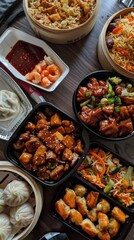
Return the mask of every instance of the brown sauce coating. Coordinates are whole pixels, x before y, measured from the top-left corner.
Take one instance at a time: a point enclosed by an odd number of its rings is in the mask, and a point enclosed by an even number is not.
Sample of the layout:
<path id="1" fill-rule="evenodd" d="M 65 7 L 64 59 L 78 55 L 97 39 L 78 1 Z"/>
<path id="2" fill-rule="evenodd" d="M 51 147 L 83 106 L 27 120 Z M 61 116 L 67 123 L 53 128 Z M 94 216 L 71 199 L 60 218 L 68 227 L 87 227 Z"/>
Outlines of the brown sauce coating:
<path id="1" fill-rule="evenodd" d="M 45 54 L 46 54 L 43 48 L 40 47 L 24 41 L 20 40 L 12 47 L 12 48 L 10 52 L 7 54 L 6 58 L 13 67 L 24 76 L 29 72 L 30 72 L 34 69 L 35 65 L 39 63 L 42 59 L 43 60 Z"/>

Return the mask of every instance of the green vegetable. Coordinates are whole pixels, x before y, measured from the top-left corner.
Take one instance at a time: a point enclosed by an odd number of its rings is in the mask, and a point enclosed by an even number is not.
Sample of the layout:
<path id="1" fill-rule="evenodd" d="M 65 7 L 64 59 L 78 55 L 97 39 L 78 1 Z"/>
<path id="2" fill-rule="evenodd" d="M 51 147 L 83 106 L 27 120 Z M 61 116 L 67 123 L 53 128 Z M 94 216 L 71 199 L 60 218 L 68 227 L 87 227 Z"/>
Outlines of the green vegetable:
<path id="1" fill-rule="evenodd" d="M 120 166 L 116 167 L 109 172 L 112 174 L 114 174 L 120 171 L 121 167 L 122 166 L 118 167 Z"/>
<path id="2" fill-rule="evenodd" d="M 92 109 L 94 108 L 94 106 L 89 104 L 87 104 L 87 108 L 88 107 Z"/>
<path id="3" fill-rule="evenodd" d="M 133 171 L 133 167 L 131 166 L 129 166 L 125 175 L 124 174 L 124 179 L 127 179 L 130 185 L 132 185 L 132 179 Z"/>
<path id="4" fill-rule="evenodd" d="M 90 101 L 90 99 L 89 99 L 85 101 L 80 104 L 80 107 L 86 106 Z"/>
<path id="5" fill-rule="evenodd" d="M 115 96 L 114 101 L 115 105 L 121 105 L 121 98 L 119 96 Z"/>
<path id="6" fill-rule="evenodd" d="M 54 165 L 52 166 L 51 166 L 48 168 L 52 170 L 57 166 Z"/>
<path id="7" fill-rule="evenodd" d="M 115 112 L 119 112 L 120 111 L 120 107 L 118 106 L 117 106 L 114 108 Z"/>
<path id="8" fill-rule="evenodd" d="M 92 96 L 91 99 L 93 101 L 95 101 L 95 96 Z"/>
<path id="9" fill-rule="evenodd" d="M 123 80 L 121 78 L 117 77 L 112 77 L 110 78 L 109 76 L 108 81 L 109 81 L 113 84 L 119 85 L 118 84 Z"/>
<path id="10" fill-rule="evenodd" d="M 110 179 L 107 185 L 105 186 L 104 191 L 105 193 L 109 193 L 109 191 L 113 188 L 114 184 L 113 180 Z"/>
<path id="11" fill-rule="evenodd" d="M 100 107 L 104 107 L 105 105 L 102 103 L 98 103 L 99 108 Z"/>
<path id="12" fill-rule="evenodd" d="M 107 81 L 108 87 L 108 92 L 109 96 L 113 97 L 114 95 L 115 97 L 115 92 L 114 92 L 111 84 Z"/>
<path id="13" fill-rule="evenodd" d="M 132 88 L 132 84 L 128 84 L 127 87 L 127 89 L 131 89 Z"/>
<path id="14" fill-rule="evenodd" d="M 113 104 L 114 102 L 114 98 L 108 98 L 108 104 Z"/>
<path id="15" fill-rule="evenodd" d="M 87 94 L 85 94 L 87 98 L 90 94 L 89 90 L 88 92 L 85 93 Z"/>
<path id="16" fill-rule="evenodd" d="M 121 96 L 132 97 L 134 97 L 134 92 L 122 91 Z"/>

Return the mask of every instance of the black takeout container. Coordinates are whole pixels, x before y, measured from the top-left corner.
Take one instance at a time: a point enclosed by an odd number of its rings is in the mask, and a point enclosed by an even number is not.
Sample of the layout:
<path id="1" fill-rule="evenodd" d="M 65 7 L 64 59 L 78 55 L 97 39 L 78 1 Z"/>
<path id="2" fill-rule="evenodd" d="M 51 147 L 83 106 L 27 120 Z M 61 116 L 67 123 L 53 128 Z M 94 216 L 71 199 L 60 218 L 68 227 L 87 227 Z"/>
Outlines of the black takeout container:
<path id="1" fill-rule="evenodd" d="M 77 101 L 76 100 L 78 90 L 80 86 L 84 87 L 88 83 L 90 78 L 96 78 L 100 80 L 105 80 L 109 77 L 113 77 L 115 76 L 120 77 L 122 78 L 124 82 L 131 82 L 130 80 L 120 74 L 116 72 L 113 72 L 105 70 L 97 70 L 99 71 L 92 72 L 85 77 L 79 84 L 74 92 L 72 100 L 73 108 L 75 115 L 81 124 L 90 132 L 94 134 L 103 139 L 108 140 L 115 141 L 124 140 L 128 138 L 133 136 L 134 135 L 134 131 L 131 133 L 125 136 L 119 137 L 107 137 L 103 135 L 100 134 L 98 128 L 96 127 L 89 126 L 84 123 L 80 118 L 79 115 L 80 111 L 80 107 Z"/>
<path id="2" fill-rule="evenodd" d="M 42 103 L 37 104 L 33 109 L 28 115 L 25 119 L 16 130 L 7 143 L 5 149 L 4 154 L 5 152 L 5 157 L 13 164 L 24 171 L 44 185 L 47 186 L 56 186 L 61 184 L 62 183 L 75 172 L 78 167 L 82 162 L 88 149 L 89 149 L 89 142 L 90 142 L 89 138 L 89 134 L 85 130 L 79 123 L 62 111 L 50 103 L 46 102 L 42 102 Z M 69 170 L 62 176 L 60 180 L 54 181 L 44 181 L 37 176 L 36 172 L 30 171 L 24 168 L 21 164 L 18 159 L 20 154 L 19 155 L 13 147 L 13 143 L 19 138 L 20 134 L 24 132 L 24 127 L 26 123 L 32 120 L 36 112 L 42 112 L 44 108 L 47 108 L 55 113 L 59 113 L 64 120 L 70 120 L 74 122 L 75 126 L 77 126 L 77 132 L 84 145 L 82 154 L 79 158 L 79 159 L 75 164 L 73 167 L 69 168 Z"/>
<path id="3" fill-rule="evenodd" d="M 127 207 L 120 202 L 119 203 L 118 199 L 114 198 L 114 197 L 109 195 L 105 193 L 104 193 L 103 189 L 100 188 L 90 182 L 82 177 L 83 176 L 78 173 L 78 172 L 74 172 L 76 173 L 74 174 L 77 178 L 81 180 L 88 185 L 93 188 L 94 188 L 95 191 L 99 191 L 102 195 L 104 195 L 105 198 L 106 196 L 108 200 L 112 199 L 115 204 L 118 203 L 120 207 L 124 208 L 123 209 L 132 213 L 134 213 L 134 203 L 130 206 Z M 89 150 L 95 148 L 100 148 L 106 152 L 110 152 L 113 156 L 114 157 L 118 159 L 119 159 L 119 160 L 122 165 L 123 166 L 127 167 L 130 166 L 134 167 L 134 165 L 131 164 L 125 159 L 121 156 L 113 151 L 109 148 L 100 143 L 96 142 L 90 142 L 90 145 Z"/>
<path id="4" fill-rule="evenodd" d="M 99 238 L 97 237 L 93 237 L 89 236 L 86 232 L 83 231 L 81 227 L 69 222 L 69 219 L 63 220 L 60 215 L 56 212 L 55 207 L 55 202 L 60 199 L 62 199 L 65 193 L 65 189 L 68 188 L 72 188 L 76 185 L 74 184 L 80 184 L 86 187 L 89 193 L 91 191 L 99 192 L 99 194 L 98 203 L 101 198 L 105 198 L 110 204 L 111 209 L 116 206 L 117 207 L 118 207 L 128 216 L 124 224 L 121 224 L 121 226 L 118 233 L 115 237 L 111 238 L 113 240 L 124 240 L 127 235 L 133 224 L 133 214 L 126 210 L 128 209 L 123 209 L 121 205 L 118 203 L 116 203 L 111 199 L 106 196 L 102 195 L 100 191 L 98 189 L 97 191 L 91 186 L 81 179 L 80 179 L 76 176 L 71 176 L 66 182 L 65 184 L 60 187 L 60 189 L 53 200 L 51 204 L 50 210 L 50 214 L 59 221 L 61 222 L 68 227 L 75 231 L 83 237 L 89 240 L 99 240 Z M 108 217 L 110 217 L 111 213 L 107 213 Z M 85 218 L 84 216 L 83 219 L 87 218 L 85 214 Z"/>

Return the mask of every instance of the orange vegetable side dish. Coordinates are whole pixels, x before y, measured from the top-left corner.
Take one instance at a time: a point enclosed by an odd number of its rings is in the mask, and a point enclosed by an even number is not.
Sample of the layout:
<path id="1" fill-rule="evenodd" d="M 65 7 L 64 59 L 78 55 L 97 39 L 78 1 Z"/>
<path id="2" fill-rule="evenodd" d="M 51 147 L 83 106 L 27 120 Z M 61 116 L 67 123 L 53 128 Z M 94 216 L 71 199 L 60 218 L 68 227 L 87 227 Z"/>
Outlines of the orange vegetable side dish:
<path id="1" fill-rule="evenodd" d="M 105 151 L 100 148 L 89 149 L 89 153 L 86 157 L 84 161 L 78 168 L 78 173 L 85 179 L 95 185 L 104 190 L 104 192 L 114 197 L 120 201 L 123 205 L 128 206 L 132 205 L 134 202 L 134 170 L 132 166 L 128 166 L 128 167 L 122 165 L 119 159 L 113 156 L 113 154 L 107 151 Z"/>
<path id="2" fill-rule="evenodd" d="M 80 231 L 87 233 L 91 237 L 96 238 L 94 239 L 109 240 L 113 238 L 113 237 L 117 237 L 122 224 L 126 223 L 126 218 L 128 218 L 128 215 L 122 211 L 119 207 L 111 205 L 110 202 L 100 196 L 99 192 L 89 191 L 84 185 L 79 183 L 77 185 L 76 183 L 70 187 L 66 187 L 65 191 L 60 199 L 60 196 L 55 203 L 55 209 L 57 214 L 65 221 L 69 224 L 76 227 Z M 72 204 L 73 201 L 73 206 Z"/>
<path id="3" fill-rule="evenodd" d="M 126 70 L 131 72 L 134 73 L 134 12 L 130 12 L 129 14 L 122 16 L 120 16 L 112 21 L 109 25 L 107 29 L 106 36 L 106 42 L 111 58 L 119 65 Z"/>
<path id="4" fill-rule="evenodd" d="M 67 174 L 69 170 L 73 168 L 79 160 L 82 154 L 83 154 L 84 144 L 82 140 L 81 134 L 77 132 L 81 129 L 72 121 L 64 118 L 58 113 L 54 111 L 47 107 L 44 107 L 42 111 L 37 111 L 29 120 L 24 126 L 23 130 L 13 144 L 13 148 L 18 157 L 18 160 L 23 167 L 36 175 L 41 179 L 45 181 L 57 181 Z"/>

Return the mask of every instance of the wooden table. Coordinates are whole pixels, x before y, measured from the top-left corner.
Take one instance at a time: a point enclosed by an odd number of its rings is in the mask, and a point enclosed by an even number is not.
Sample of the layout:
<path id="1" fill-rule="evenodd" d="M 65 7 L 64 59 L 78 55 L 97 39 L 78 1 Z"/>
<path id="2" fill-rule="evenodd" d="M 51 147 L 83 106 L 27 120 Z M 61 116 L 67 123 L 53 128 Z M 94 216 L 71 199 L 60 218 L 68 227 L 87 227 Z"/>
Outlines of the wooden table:
<path id="1" fill-rule="evenodd" d="M 123 5 L 119 4 L 117 0 L 113 0 L 109 1 L 105 0 L 102 0 L 101 6 L 98 18 L 96 23 L 92 31 L 86 37 L 79 41 L 75 43 L 66 45 L 60 45 L 56 44 L 48 43 L 51 47 L 65 62 L 69 67 L 70 71 L 66 78 L 58 87 L 54 92 L 50 93 L 43 91 L 42 92 L 46 100 L 52 103 L 71 116 L 74 117 L 72 105 L 72 99 L 73 93 L 79 82 L 89 73 L 96 70 L 102 69 L 98 61 L 96 49 L 99 35 L 103 26 L 106 21 L 111 15 L 124 7 Z M 80 240 L 85 239 L 79 235 L 75 232 L 66 227 L 56 220 L 50 215 L 49 209 L 50 203 L 57 189 L 43 187 L 44 191 L 44 204 L 42 212 L 39 220 L 36 226 L 29 236 L 25 240 L 37 240 L 43 235 L 48 232 L 53 231 L 59 231 L 66 232 L 70 240 Z M 127 158 L 130 162 L 130 163 L 134 161 L 134 153 L 133 149 L 134 143 L 134 137 L 128 140 L 117 142 L 103 141 L 92 134 L 91 135 L 91 140 L 102 142 L 115 151 L 115 150 L 121 155 Z M 30 26 L 25 16 L 26 15 L 21 15 L 12 26 L 16 28 L 34 36 L 35 35 Z M 134 227 L 132 227 L 131 230 L 125 240 L 134 240 Z M 5 142 L 1 140 L 0 143 L 0 149 L 4 148 Z M 5 159 L 2 150 L 1 150 L 1 159 Z M 35 104 L 32 100 L 33 106 Z"/>

